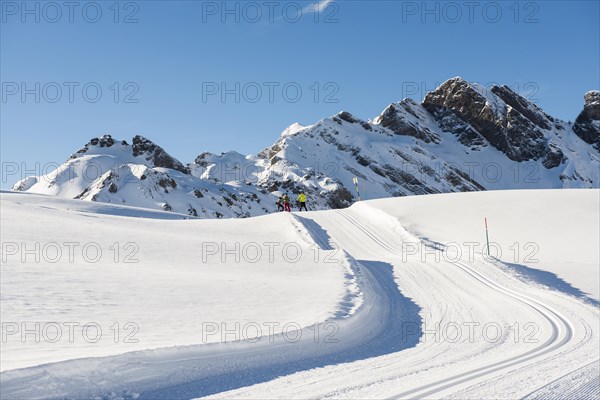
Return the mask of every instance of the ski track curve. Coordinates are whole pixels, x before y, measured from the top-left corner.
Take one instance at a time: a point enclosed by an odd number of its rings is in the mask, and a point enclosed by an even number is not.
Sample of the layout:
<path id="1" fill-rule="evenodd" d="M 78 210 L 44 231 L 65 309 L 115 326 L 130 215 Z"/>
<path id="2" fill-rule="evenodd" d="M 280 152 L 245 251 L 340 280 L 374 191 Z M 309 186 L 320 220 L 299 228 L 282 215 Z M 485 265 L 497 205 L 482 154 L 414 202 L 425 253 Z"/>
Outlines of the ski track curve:
<path id="1" fill-rule="evenodd" d="M 537 311 L 550 323 L 553 331 L 551 337 L 541 345 L 522 354 L 472 370 L 465 372 L 397 394 L 387 399 L 396 399 L 409 398 L 413 399 L 426 398 L 441 392 L 500 370 L 507 368 L 541 357 L 558 349 L 570 341 L 573 336 L 573 328 L 571 323 L 559 312 L 540 301 L 519 293 L 495 283 L 461 261 L 450 262 L 485 286 L 518 300 Z M 399 253 L 396 249 L 383 242 L 370 230 L 344 211 L 338 211 L 339 214 L 385 249 L 394 253 Z"/>
<path id="2" fill-rule="evenodd" d="M 450 396 L 458 398 L 520 398 L 525 390 L 512 386 L 514 382 L 521 382 L 524 388 L 535 389 L 547 384 L 548 380 L 538 376 L 534 382 L 521 381 L 513 376 L 521 371 L 540 371 L 532 365 L 546 365 L 568 354 L 582 354 L 596 333 L 568 307 L 558 307 L 573 303 L 583 307 L 579 301 L 558 293 L 535 289 L 536 296 L 528 292 L 530 283 L 523 282 L 480 257 L 476 257 L 476 264 L 471 265 L 446 262 L 439 265 L 419 264 L 418 259 L 406 264 L 399 250 L 404 240 L 428 242 L 416 237 L 395 223 L 389 224 L 378 217 L 394 221 L 392 216 L 344 210 L 325 214 L 307 214 L 320 226 L 319 230 L 327 232 L 339 247 L 349 249 L 352 257 L 359 259 L 380 260 L 399 268 L 397 285 L 421 306 L 436 302 L 438 310 L 429 311 L 428 322 L 459 321 L 461 317 L 476 321 L 487 313 L 507 307 L 519 315 L 517 321 L 536 321 L 544 325 L 541 343 L 514 346 L 506 340 L 489 345 L 480 341 L 478 346 L 463 346 L 456 351 L 453 346 L 425 341 L 414 348 L 401 352 L 358 362 L 347 367 L 338 365 L 317 371 L 307 371 L 288 378 L 220 394 L 211 398 L 233 399 L 264 398 L 440 398 Z M 471 311 L 478 300 L 485 309 L 474 316 Z M 497 321 L 507 323 L 514 320 L 501 312 Z M 514 290 L 499 283 L 504 281 L 517 283 Z M 502 391 L 500 396 L 487 386 L 490 382 Z M 464 366 L 461 373 L 451 374 L 461 362 Z M 572 318 L 576 319 L 582 326 L 576 329 Z M 437 246 L 430 246 L 441 253 L 443 245 Z M 502 302 L 501 306 L 486 306 L 494 302 Z M 444 307 L 444 301 L 450 300 L 454 302 Z M 371 216 L 379 223 L 370 223 Z M 481 294 L 469 297 L 469 292 Z M 465 283 L 468 291 L 464 300 Z M 463 274 L 467 279 L 457 277 Z M 402 392 L 396 386 L 404 387 Z"/>
<path id="3" fill-rule="evenodd" d="M 469 267 L 462 263 L 455 264 L 472 276 L 491 288 L 521 301 L 534 309 L 544 316 L 551 324 L 553 332 L 551 338 L 538 347 L 516 356 L 497 362 L 492 363 L 484 367 L 479 368 L 464 372 L 442 380 L 409 390 L 391 397 L 388 399 L 415 398 L 424 398 L 453 387 L 518 364 L 535 359 L 553 351 L 563 346 L 570 341 L 573 335 L 573 330 L 568 321 L 557 312 L 540 302 L 519 294 L 495 284 L 485 278 Z M 563 339 L 559 338 L 564 330 Z"/>
<path id="4" fill-rule="evenodd" d="M 362 305 L 350 317 L 328 321 L 300 330 L 300 341 L 290 343 L 280 334 L 268 340 L 263 338 L 257 343 L 222 343 L 138 351 L 117 356 L 80 359 L 3 372 L 0 376 L 0 394 L 2 398 L 110 398 L 114 397 L 148 399 L 185 399 L 211 395 L 266 382 L 285 375 L 334 364 L 346 363 L 399 352 L 417 346 L 422 332 L 418 332 L 407 338 L 401 328 L 403 323 L 420 324 L 420 306 L 401 293 L 394 279 L 390 258 L 401 256 L 396 240 L 387 240 L 360 221 L 362 216 L 353 214 L 349 211 L 335 211 L 347 224 L 347 228 L 359 231 L 382 250 L 376 252 L 379 261 L 365 260 L 350 252 L 348 257 L 354 264 L 358 283 L 364 296 Z M 495 359 L 486 364 L 394 394 L 388 399 L 438 397 L 462 390 L 504 372 L 541 360 L 559 350 L 572 341 L 575 328 L 573 323 L 558 310 L 542 301 L 499 284 L 463 261 L 449 262 L 479 285 L 507 297 L 540 315 L 551 328 L 551 334 L 543 343 L 522 353 L 499 360 Z M 296 218 L 307 230 L 317 245 L 324 248 L 330 240 L 337 239 L 328 237 L 327 224 L 319 223 L 313 219 Z M 339 334 L 337 343 L 326 343 L 314 340 L 314 328 L 327 330 L 324 325 L 333 322 L 338 328 Z M 568 387 L 568 379 L 575 371 L 530 393 L 526 398 L 539 398 L 553 382 Z M 586 396 L 597 390 L 598 382 L 593 379 L 573 391 Z M 363 243 L 365 249 L 372 243 Z M 583 371 L 589 375 L 590 368 Z"/>
<path id="5" fill-rule="evenodd" d="M 331 320 L 300 330 L 298 342 L 291 341 L 297 332 L 286 336 L 278 334 L 255 343 L 231 342 L 138 351 L 115 356 L 70 360 L 0 373 L 0 397 L 10 399 L 88 398 L 163 399 L 187 399 L 204 396 L 255 384 L 300 371 L 336 364 L 350 362 L 399 351 L 418 344 L 420 332 L 408 335 L 399 328 L 404 322 L 420 326 L 419 307 L 401 294 L 393 279 L 391 266 L 384 263 L 372 262 L 361 263 L 350 259 L 355 265 L 357 280 L 363 294 L 363 302 L 355 313 L 345 318 Z M 328 340 L 328 334 L 332 332 L 332 323 L 338 335 Z M 315 331 L 321 333 L 316 340 Z"/>

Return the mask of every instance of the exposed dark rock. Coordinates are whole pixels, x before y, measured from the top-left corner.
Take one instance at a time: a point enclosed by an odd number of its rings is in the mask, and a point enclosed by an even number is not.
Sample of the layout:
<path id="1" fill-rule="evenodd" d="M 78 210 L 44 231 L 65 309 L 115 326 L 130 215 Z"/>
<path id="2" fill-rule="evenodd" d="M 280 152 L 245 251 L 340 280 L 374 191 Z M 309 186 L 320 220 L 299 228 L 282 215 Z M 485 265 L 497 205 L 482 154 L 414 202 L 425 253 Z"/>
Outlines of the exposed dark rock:
<path id="1" fill-rule="evenodd" d="M 360 122 L 362 126 L 365 130 L 372 131 L 373 129 L 371 125 L 368 123 L 363 121 L 361 122 Z"/>
<path id="2" fill-rule="evenodd" d="M 360 156 L 362 155 L 358 155 L 357 157 L 356 155 L 356 159 L 359 164 L 363 166 L 367 166 L 371 164 L 374 161 L 370 159 L 371 158 Z"/>
<path id="3" fill-rule="evenodd" d="M 133 138 L 132 152 L 134 157 L 143 156 L 146 160 L 151 162 L 152 166 L 165 168 L 174 169 L 184 173 L 189 174 L 189 170 L 180 162 L 171 156 L 163 149 L 149 140 L 141 136 L 138 135 Z"/>
<path id="4" fill-rule="evenodd" d="M 433 110 L 433 116 L 438 120 L 438 124 L 443 131 L 449 132 L 455 134 L 458 138 L 459 142 L 464 145 L 473 148 L 485 147 L 488 144 L 484 137 L 479 134 L 471 125 L 463 121 L 455 114 L 451 110 L 443 109 Z"/>
<path id="5" fill-rule="evenodd" d="M 341 186 L 340 187 L 332 191 L 328 194 L 328 204 L 331 208 L 336 209 L 345 208 L 351 205 L 353 201 L 353 196 L 345 187 Z"/>
<path id="6" fill-rule="evenodd" d="M 424 107 L 437 118 L 448 117 L 449 113 L 453 113 L 462 123 L 470 125 L 492 145 L 507 155 L 510 159 L 515 161 L 536 160 L 545 155 L 546 141 L 540 127 L 528 119 L 515 108 L 511 107 L 506 107 L 485 97 L 472 85 L 460 78 L 454 78 L 445 82 L 434 91 L 427 94 L 423 103 Z M 515 94 L 516 97 L 510 99 L 521 108 L 525 107 L 526 100 Z M 508 97 L 508 91 L 501 92 Z"/>
<path id="7" fill-rule="evenodd" d="M 281 182 L 277 181 L 273 181 L 268 188 L 269 193 L 270 192 L 274 192 L 279 190 L 279 185 L 280 187 Z"/>
<path id="8" fill-rule="evenodd" d="M 340 119 L 350 123 L 355 123 L 359 121 L 353 116 L 353 115 L 348 112 L 344 111 L 342 111 L 337 115 Z"/>
<path id="9" fill-rule="evenodd" d="M 97 146 L 103 148 L 108 148 L 114 145 L 115 142 L 111 135 L 105 135 L 99 138 L 92 138 L 89 143 L 85 144 L 84 147 L 79 150 L 74 154 L 70 156 L 70 160 L 76 158 L 81 154 L 85 154 L 89 150 L 90 146 Z"/>
<path id="10" fill-rule="evenodd" d="M 281 187 L 285 190 L 290 190 L 294 188 L 295 184 L 295 182 L 294 181 L 290 179 L 287 179 L 281 183 Z"/>
<path id="11" fill-rule="evenodd" d="M 274 163 L 273 158 L 278 152 L 282 150 L 282 148 L 276 143 L 268 149 L 268 159 L 271 160 L 272 165 Z"/>
<path id="12" fill-rule="evenodd" d="M 386 177 L 386 175 L 385 171 L 381 169 L 378 165 L 374 164 L 370 164 L 369 167 L 372 171 L 379 175 L 383 177 Z"/>
<path id="13" fill-rule="evenodd" d="M 412 100 L 407 99 L 399 103 L 388 106 L 381 115 L 376 118 L 375 123 L 389 129 L 397 135 L 411 136 L 422 140 L 427 143 L 433 142 L 435 143 L 439 143 L 440 139 L 437 135 L 431 132 L 428 128 L 420 126 L 418 123 L 414 123 L 409 120 L 408 115 L 416 116 L 414 110 L 411 110 L 411 106 L 415 106 Z"/>
<path id="14" fill-rule="evenodd" d="M 502 99 L 507 104 L 516 110 L 525 117 L 538 126 L 546 130 L 551 129 L 554 119 L 543 111 L 533 103 L 520 96 L 507 86 L 503 85 L 504 86 L 494 86 L 489 90 Z"/>
<path id="15" fill-rule="evenodd" d="M 547 151 L 542 163 L 544 167 L 549 169 L 554 168 L 562 164 L 565 159 L 565 157 L 561 149 L 554 143 L 550 143 L 548 147 L 548 151 Z"/>
<path id="16" fill-rule="evenodd" d="M 209 152 L 204 152 L 199 155 L 198 155 L 194 161 L 194 164 L 198 165 L 202 167 L 206 167 L 210 164 L 209 163 L 206 159 L 209 157 L 213 156 L 213 154 Z"/>
<path id="17" fill-rule="evenodd" d="M 588 92 L 584 95 L 585 103 L 584 108 L 575 121 L 573 127 L 573 131 L 583 140 L 587 143 L 592 144 L 600 152 L 600 91 L 595 90 Z"/>
<path id="18" fill-rule="evenodd" d="M 85 197 L 91 190 L 91 188 L 90 187 L 86 187 L 83 191 L 73 198 L 76 199 L 81 199 L 85 198 Z"/>
<path id="19" fill-rule="evenodd" d="M 167 189 L 167 187 L 176 188 L 177 186 L 177 184 L 175 180 L 171 178 L 162 178 L 158 181 L 158 185 L 165 189 Z"/>

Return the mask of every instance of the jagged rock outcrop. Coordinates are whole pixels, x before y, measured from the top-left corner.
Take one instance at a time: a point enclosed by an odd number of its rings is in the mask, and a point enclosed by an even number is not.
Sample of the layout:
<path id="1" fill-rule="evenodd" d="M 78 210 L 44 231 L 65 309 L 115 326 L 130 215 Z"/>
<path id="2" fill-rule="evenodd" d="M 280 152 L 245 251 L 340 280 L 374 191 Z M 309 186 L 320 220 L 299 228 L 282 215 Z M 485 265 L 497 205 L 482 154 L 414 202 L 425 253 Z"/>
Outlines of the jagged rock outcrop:
<path id="1" fill-rule="evenodd" d="M 115 141 L 111 135 L 105 135 L 98 138 L 93 138 L 79 150 L 75 153 L 70 156 L 71 159 L 77 158 L 79 155 L 87 153 L 92 146 L 96 146 L 102 148 L 108 148 L 114 145 Z M 124 140 L 121 144 L 128 145 Z"/>
<path id="2" fill-rule="evenodd" d="M 506 85 L 500 86 L 493 85 L 490 91 L 504 101 L 508 105 L 539 127 L 547 130 L 551 129 L 554 119 L 534 104 L 516 93 Z"/>
<path id="3" fill-rule="evenodd" d="M 422 105 L 438 119 L 445 119 L 445 128 L 450 130 L 458 136 L 463 138 L 463 143 L 467 145 L 483 145 L 474 131 L 485 138 L 488 143 L 504 153 L 512 160 L 516 161 L 537 160 L 545 155 L 546 145 L 546 140 L 542 130 L 547 128 L 537 125 L 518 110 L 528 109 L 528 114 L 534 111 L 525 106 L 521 97 L 506 87 L 495 87 L 490 91 L 479 85 L 469 83 L 460 78 L 454 78 L 447 81 L 435 90 L 427 94 Z M 519 108 L 515 108 L 502 100 L 501 96 L 494 96 L 494 90 Z"/>
<path id="4" fill-rule="evenodd" d="M 141 136 L 137 135 L 132 139 L 132 151 L 134 157 L 142 156 L 155 167 L 174 169 L 187 174 L 189 171 L 183 164 L 171 156 L 162 148 L 151 141 Z"/>
<path id="5" fill-rule="evenodd" d="M 583 110 L 576 119 L 572 130 L 583 140 L 587 143 L 592 144 L 596 149 L 600 151 L 600 91 L 593 91 L 587 92 L 584 97 L 585 101 L 584 109 Z"/>
<path id="6" fill-rule="evenodd" d="M 440 140 L 438 135 L 433 132 L 426 126 L 422 123 L 423 119 L 423 107 L 411 99 L 405 99 L 398 103 L 392 104 L 385 109 L 381 115 L 374 120 L 375 123 L 389 129 L 396 134 L 400 135 L 411 136 L 422 140 L 427 143 L 433 142 L 438 144 Z"/>

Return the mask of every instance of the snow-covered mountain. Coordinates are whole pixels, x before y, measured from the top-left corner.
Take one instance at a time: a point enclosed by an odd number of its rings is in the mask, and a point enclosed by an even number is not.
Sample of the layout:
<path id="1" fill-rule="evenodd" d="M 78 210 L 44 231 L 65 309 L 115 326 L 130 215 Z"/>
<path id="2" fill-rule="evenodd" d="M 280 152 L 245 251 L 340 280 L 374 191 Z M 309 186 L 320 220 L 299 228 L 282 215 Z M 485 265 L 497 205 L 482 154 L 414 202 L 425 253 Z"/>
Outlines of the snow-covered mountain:
<path id="1" fill-rule="evenodd" d="M 131 145 L 125 141 L 115 141 L 109 134 L 99 138 L 93 139 L 58 168 L 45 176 L 29 177 L 19 182 L 14 186 L 14 190 L 46 194 L 77 199 L 127 205 L 176 212 L 195 217 L 213 218 L 230 217 L 244 217 L 270 212 L 273 208 L 270 199 L 271 195 L 253 185 L 236 182 L 225 184 L 214 179 L 204 179 L 196 166 L 185 166 L 149 140 L 140 136 L 135 136 Z M 265 208 L 261 206 L 262 200 L 271 207 Z"/>
<path id="2" fill-rule="evenodd" d="M 166 210 L 204 218 L 239 217 L 258 215 L 274 211 L 276 196 L 287 191 L 293 197 L 305 191 L 310 209 L 339 208 L 351 205 L 358 196 L 353 178 L 358 178 L 358 188 L 362 199 L 449 192 L 525 188 L 600 188 L 600 91 L 586 92 L 584 109 L 573 124 L 554 118 L 506 86 L 494 86 L 489 89 L 456 77 L 426 95 L 421 105 L 410 98 L 392 104 L 371 121 L 362 120 L 345 111 L 309 126 L 294 124 L 287 128 L 273 145 L 255 155 L 245 156 L 236 152 L 220 154 L 202 153 L 192 163 L 185 165 L 171 156 L 163 148 L 140 136 L 134 137 L 131 145 L 108 136 L 93 139 L 56 170 L 45 176 L 29 177 L 15 184 L 14 190 L 48 194 L 71 198 Z"/>

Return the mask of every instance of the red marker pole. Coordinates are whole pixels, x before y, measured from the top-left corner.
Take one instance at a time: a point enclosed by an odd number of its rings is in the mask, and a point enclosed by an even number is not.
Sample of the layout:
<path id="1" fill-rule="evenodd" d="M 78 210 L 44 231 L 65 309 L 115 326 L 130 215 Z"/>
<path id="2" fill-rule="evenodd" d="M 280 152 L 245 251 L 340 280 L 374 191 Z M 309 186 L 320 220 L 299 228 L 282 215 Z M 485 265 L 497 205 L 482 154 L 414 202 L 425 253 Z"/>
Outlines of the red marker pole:
<path id="1" fill-rule="evenodd" d="M 488 228 L 487 222 L 487 218 L 484 218 L 486 234 L 487 247 L 488 255 L 490 255 L 489 241 Z"/>

